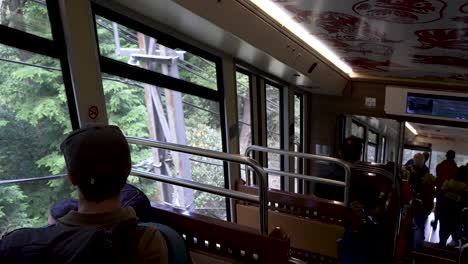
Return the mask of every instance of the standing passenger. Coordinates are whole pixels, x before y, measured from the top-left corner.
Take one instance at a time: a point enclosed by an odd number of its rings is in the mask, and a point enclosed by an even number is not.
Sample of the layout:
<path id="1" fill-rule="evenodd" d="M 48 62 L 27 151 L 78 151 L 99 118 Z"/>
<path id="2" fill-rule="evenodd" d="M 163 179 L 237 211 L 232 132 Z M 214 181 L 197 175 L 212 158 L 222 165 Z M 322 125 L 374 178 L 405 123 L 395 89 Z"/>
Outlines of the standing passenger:
<path id="1" fill-rule="evenodd" d="M 440 227 L 439 234 L 440 240 L 439 244 L 445 247 L 448 238 L 451 234 L 452 240 L 447 246 L 457 246 L 459 243 L 459 238 L 460 224 L 462 209 L 466 206 L 468 190 L 468 169 L 463 166 L 459 169 L 457 178 L 446 181 L 441 188 L 437 202 L 438 206 L 437 210 L 438 210 L 440 222 Z"/>
<path id="2" fill-rule="evenodd" d="M 427 165 L 427 161 L 428 161 L 430 157 L 430 153 L 426 151 L 426 152 L 423 153 L 424 159 L 424 166 L 429 172 L 429 169 Z M 413 158 L 409 160 L 408 160 L 405 165 L 405 167 L 410 167 L 408 166 L 414 165 L 414 160 Z"/>
<path id="3" fill-rule="evenodd" d="M 435 219 L 431 222 L 431 226 L 435 229 L 437 225 L 439 218 L 438 208 L 437 204 L 439 201 L 441 188 L 446 181 L 453 179 L 456 177 L 458 170 L 457 164 L 454 160 L 456 155 L 455 151 L 449 150 L 446 154 L 446 160 L 437 165 L 436 170 L 436 193 L 435 195 L 437 200 L 435 212 Z"/>
<path id="4" fill-rule="evenodd" d="M 422 247 L 424 239 L 424 230 L 425 224 L 429 215 L 433 208 L 433 183 L 429 185 L 425 182 L 425 176 L 430 172 L 424 165 L 424 157 L 422 153 L 417 153 L 413 159 L 415 163 L 407 168 L 410 174 L 409 177 L 409 183 L 411 187 L 415 191 L 418 198 L 422 203 L 419 210 L 414 216 L 414 222 L 416 226 L 414 233 L 414 249 L 418 250 Z"/>
<path id="5" fill-rule="evenodd" d="M 413 157 L 414 163 L 408 167 L 407 168 L 410 173 L 409 183 L 412 188 L 418 193 L 422 193 L 422 181 L 421 181 L 424 176 L 429 173 L 429 169 L 425 165 L 425 158 L 423 154 L 419 153 L 418 153 Z"/>
<path id="6" fill-rule="evenodd" d="M 126 182 L 131 169 L 130 149 L 124 136 L 117 126 L 97 126 L 77 130 L 71 133 L 60 146 L 65 158 L 68 174 L 68 179 L 77 189 L 79 198 L 78 203 L 78 211 L 71 211 L 66 215 L 58 220 L 58 224 L 44 228 L 35 229 L 33 228 L 16 230 L 4 237 L 0 242 L 0 263 L 149 263 L 168 263 L 168 254 L 165 240 L 157 229 L 149 227 L 141 228 L 137 226 L 135 211 L 130 207 L 120 208 L 120 193 Z"/>

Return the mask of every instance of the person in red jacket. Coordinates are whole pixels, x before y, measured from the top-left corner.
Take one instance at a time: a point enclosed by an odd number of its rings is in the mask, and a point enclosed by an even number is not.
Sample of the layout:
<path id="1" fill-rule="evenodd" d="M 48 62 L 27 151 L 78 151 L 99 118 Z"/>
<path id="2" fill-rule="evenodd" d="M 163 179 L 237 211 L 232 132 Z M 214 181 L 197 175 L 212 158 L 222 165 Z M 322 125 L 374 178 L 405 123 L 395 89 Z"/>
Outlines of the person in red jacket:
<path id="1" fill-rule="evenodd" d="M 458 172 L 458 167 L 455 161 L 456 152 L 450 149 L 446 154 L 446 160 L 442 161 L 441 163 L 437 165 L 436 170 L 436 179 L 435 183 L 436 187 L 436 194 L 437 204 L 440 200 L 440 195 L 441 189 L 445 182 L 455 178 Z M 436 230 L 439 217 L 436 203 L 435 217 L 433 221 L 431 222 L 431 226 Z"/>

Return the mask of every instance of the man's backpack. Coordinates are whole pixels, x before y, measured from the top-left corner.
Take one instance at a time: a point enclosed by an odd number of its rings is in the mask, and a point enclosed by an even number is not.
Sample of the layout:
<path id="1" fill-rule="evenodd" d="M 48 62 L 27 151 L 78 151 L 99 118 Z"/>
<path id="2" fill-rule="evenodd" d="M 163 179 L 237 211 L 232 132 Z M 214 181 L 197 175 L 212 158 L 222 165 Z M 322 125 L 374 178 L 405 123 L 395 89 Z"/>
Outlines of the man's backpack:
<path id="1" fill-rule="evenodd" d="M 102 228 L 92 227 L 66 227 L 55 225 L 44 228 L 27 228 L 14 231 L 3 238 L 0 242 L 0 263 L 49 263 L 53 264 L 57 263 L 74 264 L 83 263 L 87 264 L 98 263 L 115 263 L 119 264 L 132 263 L 138 249 L 138 242 L 147 228 L 137 225 L 136 221 L 128 221 L 120 224 L 110 232 Z"/>

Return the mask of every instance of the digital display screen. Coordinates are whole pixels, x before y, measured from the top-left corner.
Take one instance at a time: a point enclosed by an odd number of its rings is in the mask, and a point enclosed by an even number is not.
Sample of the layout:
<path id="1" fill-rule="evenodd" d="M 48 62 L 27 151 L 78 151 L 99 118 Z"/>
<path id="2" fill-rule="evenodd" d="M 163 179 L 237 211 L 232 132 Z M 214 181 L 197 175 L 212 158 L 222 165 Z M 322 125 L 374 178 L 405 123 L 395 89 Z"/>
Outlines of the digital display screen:
<path id="1" fill-rule="evenodd" d="M 468 120 L 468 98 L 462 97 L 449 96 L 439 95 L 421 94 L 415 93 L 408 93 L 407 102 L 407 107 L 406 112 L 409 114 L 425 115 L 437 117 L 441 117 L 457 119 L 462 120 Z"/>

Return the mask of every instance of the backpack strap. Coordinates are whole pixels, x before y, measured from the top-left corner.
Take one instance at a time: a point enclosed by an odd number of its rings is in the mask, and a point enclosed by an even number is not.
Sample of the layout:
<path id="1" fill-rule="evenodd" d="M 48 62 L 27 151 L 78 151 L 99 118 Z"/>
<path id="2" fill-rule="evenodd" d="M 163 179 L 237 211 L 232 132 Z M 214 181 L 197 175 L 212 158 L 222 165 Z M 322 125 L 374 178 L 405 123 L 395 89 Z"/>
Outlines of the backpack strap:
<path id="1" fill-rule="evenodd" d="M 147 229 L 147 227 L 142 226 L 138 225 L 136 220 L 132 219 L 133 220 L 126 221 L 119 224 L 112 230 L 111 234 L 111 238 L 113 246 L 114 255 L 118 257 L 117 263 L 127 264 L 128 263 L 134 263 L 133 259 L 134 260 L 138 253 L 138 246 L 140 241 Z"/>

